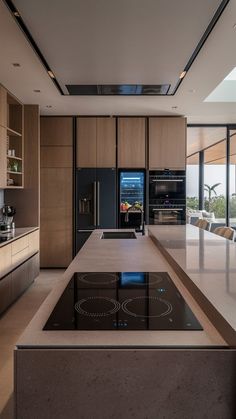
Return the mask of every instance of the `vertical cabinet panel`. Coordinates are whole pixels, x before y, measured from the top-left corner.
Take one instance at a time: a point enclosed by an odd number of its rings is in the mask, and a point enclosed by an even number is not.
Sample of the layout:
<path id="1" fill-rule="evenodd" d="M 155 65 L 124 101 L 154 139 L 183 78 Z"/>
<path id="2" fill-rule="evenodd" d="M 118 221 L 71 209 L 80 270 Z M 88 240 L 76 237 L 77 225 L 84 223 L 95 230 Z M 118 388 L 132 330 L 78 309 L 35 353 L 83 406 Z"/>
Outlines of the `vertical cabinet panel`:
<path id="1" fill-rule="evenodd" d="M 7 132 L 5 127 L 0 126 L 0 188 L 6 188 L 7 182 L 7 157 L 6 159 L 7 153 Z"/>
<path id="2" fill-rule="evenodd" d="M 146 139 L 145 118 L 131 118 L 125 117 L 123 118 L 118 118 L 118 167 L 127 168 L 145 168 L 146 164 Z"/>
<path id="3" fill-rule="evenodd" d="M 41 186 L 41 213 L 40 217 L 41 223 L 40 246 L 40 263 L 41 267 L 67 267 L 72 259 L 72 206 L 73 194 L 72 187 L 73 183 L 72 174 L 73 151 L 72 147 L 73 141 L 73 126 L 71 117 L 42 117 L 41 120 Z"/>
<path id="4" fill-rule="evenodd" d="M 77 149 L 76 164 L 77 168 L 93 168 L 97 167 L 104 168 L 108 167 L 111 168 L 116 166 L 116 123 L 115 118 L 102 117 L 98 118 L 90 117 L 85 118 L 81 117 L 77 117 Z"/>
<path id="5" fill-rule="evenodd" d="M 12 262 L 12 247 L 11 243 L 0 248 L 0 277 L 4 276 L 11 268 Z"/>
<path id="6" fill-rule="evenodd" d="M 97 168 L 111 168 L 116 167 L 116 122 L 115 118 L 97 118 Z"/>
<path id="7" fill-rule="evenodd" d="M 10 274 L 1 279 L 0 282 L 0 313 L 1 313 L 11 304 L 12 300 L 12 274 Z"/>
<path id="8" fill-rule="evenodd" d="M 179 117 L 168 118 L 168 117 L 158 117 L 154 118 L 149 118 L 149 169 L 162 169 L 166 168 L 173 169 L 185 169 L 186 149 L 186 119 Z"/>
<path id="9" fill-rule="evenodd" d="M 77 118 L 77 152 L 76 163 L 77 167 L 96 167 L 96 118 L 92 118 Z"/>
<path id="10" fill-rule="evenodd" d="M 7 101 L 7 93 L 6 89 L 2 86 L 0 86 L 0 126 L 6 127 L 7 125 L 7 109 L 6 105 Z"/>

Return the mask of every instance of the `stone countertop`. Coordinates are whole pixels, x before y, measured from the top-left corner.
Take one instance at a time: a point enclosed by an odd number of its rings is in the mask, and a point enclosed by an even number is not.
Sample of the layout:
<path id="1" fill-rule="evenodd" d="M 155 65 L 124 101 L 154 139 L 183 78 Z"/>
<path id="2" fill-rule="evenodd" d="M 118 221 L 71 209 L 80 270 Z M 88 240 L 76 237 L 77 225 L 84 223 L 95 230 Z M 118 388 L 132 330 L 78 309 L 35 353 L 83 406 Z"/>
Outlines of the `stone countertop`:
<path id="1" fill-rule="evenodd" d="M 113 239 L 101 240 L 100 238 L 103 230 L 95 230 L 62 276 L 61 280 L 44 302 L 17 343 L 17 348 L 95 348 L 123 348 L 190 347 L 227 347 L 227 344 L 192 297 L 156 246 L 152 241 L 150 237 L 138 235 L 136 240 L 124 239 Z M 44 326 L 55 305 L 75 272 L 95 272 L 98 271 L 110 272 L 129 271 L 151 271 L 168 272 L 177 287 L 202 325 L 204 331 L 42 331 Z"/>
<path id="2" fill-rule="evenodd" d="M 0 233 L 0 237 L 4 237 L 9 236 L 9 238 L 7 241 L 1 242 L 0 243 L 0 248 L 7 245 L 12 242 L 34 231 L 39 229 L 39 227 L 23 227 L 21 228 L 17 228 L 9 232 L 5 232 L 1 231 Z"/>
<path id="3" fill-rule="evenodd" d="M 163 248 L 164 250 L 188 277 L 194 285 L 226 321 L 234 333 L 236 330 L 236 243 L 192 225 L 189 224 L 184 226 L 149 226 L 149 234 L 154 237 L 161 247 L 159 249 Z M 236 343 L 236 335 L 235 333 L 234 344 Z"/>

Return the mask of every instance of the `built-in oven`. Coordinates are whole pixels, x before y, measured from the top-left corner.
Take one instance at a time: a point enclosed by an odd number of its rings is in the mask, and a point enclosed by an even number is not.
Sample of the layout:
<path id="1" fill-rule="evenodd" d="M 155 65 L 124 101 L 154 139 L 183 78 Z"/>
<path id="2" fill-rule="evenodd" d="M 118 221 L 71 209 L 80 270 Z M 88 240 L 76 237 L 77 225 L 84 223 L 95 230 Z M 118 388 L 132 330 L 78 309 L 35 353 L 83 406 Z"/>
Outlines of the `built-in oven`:
<path id="1" fill-rule="evenodd" d="M 166 170 L 160 171 L 149 171 L 149 198 L 150 204 L 157 199 L 163 199 L 174 200 L 172 199 L 184 200 L 186 195 L 186 175 L 185 171 L 181 170 L 176 171 Z"/>
<path id="2" fill-rule="evenodd" d="M 157 202 L 157 204 L 155 205 L 149 205 L 149 224 L 159 225 L 163 224 L 170 225 L 181 225 L 186 223 L 186 212 L 184 203 L 182 204 L 162 204 Z"/>

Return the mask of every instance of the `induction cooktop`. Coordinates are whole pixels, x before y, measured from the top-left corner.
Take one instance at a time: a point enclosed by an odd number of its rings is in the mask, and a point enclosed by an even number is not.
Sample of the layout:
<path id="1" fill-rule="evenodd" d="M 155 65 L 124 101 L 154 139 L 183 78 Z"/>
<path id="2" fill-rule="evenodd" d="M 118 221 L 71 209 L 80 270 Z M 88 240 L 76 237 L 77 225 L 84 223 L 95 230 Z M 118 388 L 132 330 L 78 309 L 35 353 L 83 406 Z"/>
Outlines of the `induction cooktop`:
<path id="1" fill-rule="evenodd" d="M 166 330 L 203 330 L 200 324 L 169 276 L 167 272 L 98 272 L 85 272 L 83 273 L 75 273 L 59 300 L 45 325 L 43 330 Z"/>

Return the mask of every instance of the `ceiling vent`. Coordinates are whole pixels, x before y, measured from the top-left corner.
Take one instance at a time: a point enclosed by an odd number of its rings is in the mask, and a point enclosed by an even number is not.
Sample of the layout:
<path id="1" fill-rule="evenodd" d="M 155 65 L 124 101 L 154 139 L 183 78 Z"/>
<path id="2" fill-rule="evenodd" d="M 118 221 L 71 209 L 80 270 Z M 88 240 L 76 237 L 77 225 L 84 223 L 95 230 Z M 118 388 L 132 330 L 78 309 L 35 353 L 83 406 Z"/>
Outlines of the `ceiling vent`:
<path id="1" fill-rule="evenodd" d="M 91 95 L 118 96 L 118 95 L 123 96 L 144 96 L 148 95 L 152 96 L 167 95 L 169 90 L 170 86 L 169 84 L 155 85 L 148 85 L 126 84 L 119 85 L 115 84 L 111 85 L 107 84 L 105 85 L 65 85 L 70 95 L 83 95 L 87 96 Z"/>

